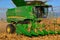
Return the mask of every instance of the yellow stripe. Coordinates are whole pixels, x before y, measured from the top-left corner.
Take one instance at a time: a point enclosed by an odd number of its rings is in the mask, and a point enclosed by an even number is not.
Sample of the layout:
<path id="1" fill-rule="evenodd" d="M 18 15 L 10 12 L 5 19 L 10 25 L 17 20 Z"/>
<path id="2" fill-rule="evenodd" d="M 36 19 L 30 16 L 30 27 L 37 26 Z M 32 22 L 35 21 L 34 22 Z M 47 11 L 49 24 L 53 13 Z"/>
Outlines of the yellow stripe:
<path id="1" fill-rule="evenodd" d="M 17 16 L 8 16 L 8 18 L 23 18 L 25 17 Z"/>

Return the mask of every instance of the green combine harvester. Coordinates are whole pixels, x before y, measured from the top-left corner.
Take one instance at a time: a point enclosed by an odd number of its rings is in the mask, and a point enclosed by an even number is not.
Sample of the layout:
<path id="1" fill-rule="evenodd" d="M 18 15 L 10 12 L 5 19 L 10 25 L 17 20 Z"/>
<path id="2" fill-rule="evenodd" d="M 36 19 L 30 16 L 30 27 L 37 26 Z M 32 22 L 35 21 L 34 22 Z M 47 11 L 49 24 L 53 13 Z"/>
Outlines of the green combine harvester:
<path id="1" fill-rule="evenodd" d="M 29 36 L 29 37 L 36 36 L 42 35 L 40 36 L 48 35 L 50 31 L 50 34 L 54 34 L 55 32 L 50 30 L 49 32 L 47 31 L 45 31 L 47 30 L 43 28 L 44 26 L 45 28 L 45 24 L 42 24 L 43 27 L 41 27 L 44 29 L 41 31 L 40 29 L 41 25 L 39 24 L 42 20 L 42 18 L 47 18 L 49 9 L 51 8 L 53 12 L 53 9 L 51 5 L 46 5 L 45 2 L 39 1 L 31 1 L 17 0 L 12 0 L 13 2 L 16 6 L 16 8 L 8 9 L 6 14 L 7 16 L 7 22 L 11 24 L 9 24 L 7 25 L 6 32 L 8 33 L 12 33 L 10 34 L 15 33 L 22 35 Z"/>

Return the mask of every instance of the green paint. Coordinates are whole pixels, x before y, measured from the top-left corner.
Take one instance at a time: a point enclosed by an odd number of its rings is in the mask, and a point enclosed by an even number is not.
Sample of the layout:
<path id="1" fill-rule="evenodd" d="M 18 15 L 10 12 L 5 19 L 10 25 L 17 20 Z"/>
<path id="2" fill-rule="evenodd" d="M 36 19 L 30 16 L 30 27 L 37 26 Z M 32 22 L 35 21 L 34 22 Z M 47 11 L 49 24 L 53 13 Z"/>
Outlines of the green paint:
<path id="1" fill-rule="evenodd" d="M 23 34 L 27 36 L 31 36 L 30 32 L 27 31 L 27 29 L 25 27 L 27 27 L 27 25 L 19 24 L 16 25 L 16 32 L 17 34 Z M 24 27 L 25 26 L 25 27 Z"/>
<path id="2" fill-rule="evenodd" d="M 47 26 L 43 23 L 42 25 L 38 23 L 37 24 L 37 20 L 43 20 L 43 18 L 37 18 L 37 17 L 33 12 L 33 8 L 36 6 L 41 6 L 41 4 L 39 3 L 34 3 L 30 5 L 28 5 L 26 4 L 28 3 L 23 0 L 12 0 L 13 2 L 17 7 L 16 8 L 8 9 L 6 13 L 7 18 L 7 22 L 11 23 L 11 21 L 16 21 L 14 22 L 23 21 L 26 19 L 32 19 L 34 21 L 31 21 L 31 27 L 29 32 L 28 29 L 29 28 L 28 24 L 18 24 L 14 25 L 16 26 L 16 33 L 21 35 L 22 34 L 30 37 L 33 36 L 40 36 L 38 35 L 43 36 L 50 34 L 59 34 L 60 34 L 60 31 L 57 31 L 57 33 L 55 31 L 51 30 L 46 31 L 45 26 Z M 40 28 L 44 29 L 41 31 Z M 47 5 L 46 5 L 47 7 L 49 6 Z M 45 11 L 44 9 L 43 11 Z M 20 4 L 19 5 L 19 3 L 20 3 Z"/>
<path id="3" fill-rule="evenodd" d="M 7 20 L 8 22 L 15 21 L 17 22 L 17 21 L 24 20 L 24 19 L 35 19 L 36 16 L 32 13 L 32 8 L 33 8 L 33 6 L 22 6 L 23 7 L 13 8 L 13 9 L 8 9 L 6 16 L 7 15 Z M 14 18 L 12 16 L 16 17 Z M 11 17 L 11 18 L 10 18 Z M 17 17 L 17 18 L 16 18 Z"/>

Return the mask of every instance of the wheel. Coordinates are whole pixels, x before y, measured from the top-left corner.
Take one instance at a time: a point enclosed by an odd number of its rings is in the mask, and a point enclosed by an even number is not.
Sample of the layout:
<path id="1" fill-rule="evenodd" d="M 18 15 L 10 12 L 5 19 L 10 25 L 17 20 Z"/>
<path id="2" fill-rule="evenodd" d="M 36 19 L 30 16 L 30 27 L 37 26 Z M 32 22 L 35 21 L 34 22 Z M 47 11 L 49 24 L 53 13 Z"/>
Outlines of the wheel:
<path id="1" fill-rule="evenodd" d="M 6 28 L 6 32 L 8 33 L 12 33 L 11 34 L 15 32 L 16 29 L 13 24 L 8 24 Z"/>

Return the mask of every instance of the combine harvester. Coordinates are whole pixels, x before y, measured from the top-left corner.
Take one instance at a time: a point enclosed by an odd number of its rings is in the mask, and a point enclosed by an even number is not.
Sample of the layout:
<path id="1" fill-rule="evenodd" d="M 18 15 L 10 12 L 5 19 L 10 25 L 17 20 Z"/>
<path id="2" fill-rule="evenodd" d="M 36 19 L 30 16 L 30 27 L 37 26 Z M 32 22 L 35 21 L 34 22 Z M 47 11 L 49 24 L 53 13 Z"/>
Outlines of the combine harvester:
<path id="1" fill-rule="evenodd" d="M 47 5 L 45 4 L 47 0 L 28 0 L 30 1 L 24 0 L 26 1 L 22 0 L 12 0 L 13 2 L 16 6 L 16 8 L 8 9 L 7 14 L 6 12 L 7 18 L 7 22 L 11 24 L 9 24 L 7 25 L 6 30 L 7 33 L 12 33 L 10 34 L 15 33 L 22 35 L 22 34 L 26 36 L 32 37 L 33 36 L 40 36 L 38 35 L 42 36 L 50 34 L 55 34 L 55 32 L 53 31 L 47 31 L 45 28 L 44 30 L 45 24 L 42 24 L 42 29 L 43 28 L 41 32 L 40 27 L 41 25 L 39 24 L 43 19 L 41 18 L 47 18 L 49 9 L 50 7 L 53 12 L 53 8 L 52 5 Z"/>

